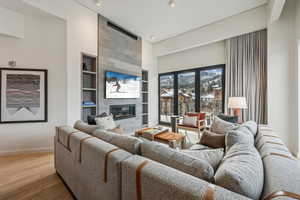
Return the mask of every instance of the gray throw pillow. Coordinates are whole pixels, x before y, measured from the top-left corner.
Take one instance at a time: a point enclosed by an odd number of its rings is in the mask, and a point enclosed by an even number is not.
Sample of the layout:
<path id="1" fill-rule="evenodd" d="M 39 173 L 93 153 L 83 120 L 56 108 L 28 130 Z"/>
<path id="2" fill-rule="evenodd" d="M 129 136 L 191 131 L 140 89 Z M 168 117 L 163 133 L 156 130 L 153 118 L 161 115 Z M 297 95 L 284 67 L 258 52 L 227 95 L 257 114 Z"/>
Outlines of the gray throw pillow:
<path id="1" fill-rule="evenodd" d="M 239 128 L 238 130 L 234 130 L 230 131 L 226 134 L 225 139 L 226 153 L 234 144 L 238 143 L 241 143 L 254 146 L 254 138 L 252 134 L 250 133 L 245 132 L 247 131 L 241 131 L 243 130 Z"/>
<path id="2" fill-rule="evenodd" d="M 156 142 L 145 142 L 141 144 L 141 155 L 145 157 L 163 164 L 181 171 L 191 175 L 210 182 L 214 182 L 214 169 L 206 160 L 193 157 L 170 148 Z"/>
<path id="3" fill-rule="evenodd" d="M 97 125 L 90 125 L 80 120 L 79 120 L 74 124 L 74 128 L 90 135 L 92 135 L 92 132 L 99 128 Z"/>
<path id="4" fill-rule="evenodd" d="M 232 191 L 240 194 L 255 200 L 259 200 L 263 189 L 264 181 L 264 171 L 263 164 L 261 158 L 259 154 L 254 146 L 242 143 L 238 143 L 233 145 L 226 154 L 221 164 L 216 172 L 215 177 L 215 183 L 220 186 Z"/>
<path id="5" fill-rule="evenodd" d="M 227 132 L 232 130 L 238 127 L 238 125 L 236 125 L 236 124 L 225 121 L 216 116 L 215 116 L 211 126 L 211 130 L 209 131 L 219 134 L 226 134 Z"/>
<path id="6" fill-rule="evenodd" d="M 201 140 L 200 138 L 199 144 L 205 145 L 214 148 L 225 148 L 225 134 L 217 134 L 206 130 L 202 133 Z"/>
<path id="7" fill-rule="evenodd" d="M 181 152 L 196 158 L 206 160 L 214 169 L 215 170 L 217 169 L 224 156 L 224 149 L 220 148 L 222 149 L 216 149 L 198 150 L 181 150 Z"/>

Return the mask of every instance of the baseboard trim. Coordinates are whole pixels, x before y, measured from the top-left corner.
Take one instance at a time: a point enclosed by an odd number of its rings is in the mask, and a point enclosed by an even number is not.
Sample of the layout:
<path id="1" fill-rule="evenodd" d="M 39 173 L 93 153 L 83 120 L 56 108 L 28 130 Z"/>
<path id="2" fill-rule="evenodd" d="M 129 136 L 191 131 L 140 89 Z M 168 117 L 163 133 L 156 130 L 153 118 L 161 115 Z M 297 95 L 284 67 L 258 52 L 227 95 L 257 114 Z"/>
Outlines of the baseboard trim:
<path id="1" fill-rule="evenodd" d="M 52 153 L 54 151 L 53 148 L 33 148 L 31 149 L 22 149 L 11 151 L 0 151 L 0 156 L 8 156 L 24 154 L 41 153 L 49 153 L 47 152 Z"/>

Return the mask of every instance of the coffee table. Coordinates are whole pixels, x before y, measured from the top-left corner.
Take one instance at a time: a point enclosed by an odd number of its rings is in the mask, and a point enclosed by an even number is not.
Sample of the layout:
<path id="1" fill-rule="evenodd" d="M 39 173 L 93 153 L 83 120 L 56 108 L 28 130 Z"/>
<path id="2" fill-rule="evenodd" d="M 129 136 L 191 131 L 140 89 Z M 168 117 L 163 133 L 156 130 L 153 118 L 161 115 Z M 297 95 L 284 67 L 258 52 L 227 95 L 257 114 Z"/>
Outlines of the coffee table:
<path id="1" fill-rule="evenodd" d="M 185 136 L 178 133 L 167 131 L 166 132 L 160 133 L 154 136 L 152 140 L 169 145 L 170 147 L 175 149 L 179 148 L 182 149 L 185 143 Z M 147 128 L 145 129 L 141 129 L 143 130 L 136 131 L 136 136 L 141 137 L 143 137 L 143 131 L 147 130 Z M 146 138 L 147 139 L 151 140 L 152 139 Z"/>

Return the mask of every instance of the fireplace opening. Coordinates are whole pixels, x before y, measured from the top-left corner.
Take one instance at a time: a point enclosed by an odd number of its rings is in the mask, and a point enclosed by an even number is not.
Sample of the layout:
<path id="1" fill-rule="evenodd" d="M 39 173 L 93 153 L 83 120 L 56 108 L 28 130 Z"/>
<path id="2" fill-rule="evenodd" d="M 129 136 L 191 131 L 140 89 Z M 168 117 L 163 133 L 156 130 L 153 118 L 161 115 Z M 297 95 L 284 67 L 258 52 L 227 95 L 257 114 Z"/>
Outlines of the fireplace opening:
<path id="1" fill-rule="evenodd" d="M 124 105 L 111 105 L 110 108 L 110 112 L 113 116 L 114 120 L 120 120 L 125 119 L 132 118 L 136 117 L 136 105 L 134 104 L 128 104 Z"/>

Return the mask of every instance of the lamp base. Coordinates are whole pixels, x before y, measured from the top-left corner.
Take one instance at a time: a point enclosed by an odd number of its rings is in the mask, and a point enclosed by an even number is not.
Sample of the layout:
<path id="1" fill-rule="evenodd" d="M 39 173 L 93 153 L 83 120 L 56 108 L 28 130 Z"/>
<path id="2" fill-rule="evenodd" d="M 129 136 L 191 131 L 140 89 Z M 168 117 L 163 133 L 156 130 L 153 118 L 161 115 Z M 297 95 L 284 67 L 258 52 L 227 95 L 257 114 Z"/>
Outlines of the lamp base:
<path id="1" fill-rule="evenodd" d="M 239 124 L 242 123 L 241 109 L 233 109 L 234 116 L 237 116 L 238 118 L 238 122 Z"/>

